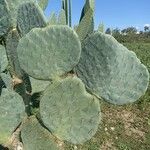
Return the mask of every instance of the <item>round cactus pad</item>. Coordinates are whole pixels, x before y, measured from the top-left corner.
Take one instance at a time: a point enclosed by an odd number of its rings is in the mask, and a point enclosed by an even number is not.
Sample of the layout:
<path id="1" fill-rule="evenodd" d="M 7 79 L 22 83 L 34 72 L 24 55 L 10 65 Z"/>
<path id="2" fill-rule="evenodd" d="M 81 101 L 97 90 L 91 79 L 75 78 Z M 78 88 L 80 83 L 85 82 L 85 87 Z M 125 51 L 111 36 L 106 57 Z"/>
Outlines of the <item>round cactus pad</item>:
<path id="1" fill-rule="evenodd" d="M 62 80 L 58 81 L 54 83 L 48 87 L 47 88 L 44 93 L 40 103 L 40 109 L 41 119 L 42 119 L 45 126 L 58 138 L 62 140 L 65 140 L 70 142 L 76 144 L 82 143 L 88 140 L 96 133 L 98 126 L 100 122 L 100 109 L 99 100 L 95 97 L 87 93 L 85 90 L 84 84 L 81 81 L 81 80 L 76 77 L 69 77 Z"/>
<path id="2" fill-rule="evenodd" d="M 83 48 L 82 50 L 80 62 L 76 68 L 76 71 L 78 75 L 86 85 L 89 90 L 99 96 L 114 104 L 119 104 L 119 105 L 128 103 L 133 102 L 140 98 L 145 92 L 148 86 L 149 80 L 149 74 L 147 69 L 139 60 L 134 52 L 130 51 L 125 47 L 116 41 L 112 36 L 97 32 L 87 37 L 83 44 Z"/>
<path id="3" fill-rule="evenodd" d="M 21 136 L 24 148 L 24 150 L 58 150 L 56 143 L 55 144 L 54 139 L 50 132 L 43 128 L 38 121 L 34 116 L 30 116 L 32 117 L 25 119 L 23 123 L 22 122 Z"/>
<path id="4" fill-rule="evenodd" d="M 24 104 L 22 99 L 18 94 L 14 92 L 9 90 L 9 92 L 7 89 L 3 89 L 2 94 L 0 98 L 0 144 L 4 144 L 4 143 L 8 142 L 8 141 L 11 136 L 11 135 L 13 132 L 21 122 L 24 117 L 26 116 L 25 113 L 25 109 Z"/>
<path id="5" fill-rule="evenodd" d="M 34 29 L 21 39 L 17 48 L 21 66 L 29 75 L 37 79 L 49 80 L 65 74 L 66 73 L 72 70 L 77 64 L 79 60 L 80 56 L 81 49 L 81 45 L 77 35 L 72 29 L 66 26 L 60 26 L 62 25 L 58 26 L 48 26 L 44 28 L 36 28 Z"/>

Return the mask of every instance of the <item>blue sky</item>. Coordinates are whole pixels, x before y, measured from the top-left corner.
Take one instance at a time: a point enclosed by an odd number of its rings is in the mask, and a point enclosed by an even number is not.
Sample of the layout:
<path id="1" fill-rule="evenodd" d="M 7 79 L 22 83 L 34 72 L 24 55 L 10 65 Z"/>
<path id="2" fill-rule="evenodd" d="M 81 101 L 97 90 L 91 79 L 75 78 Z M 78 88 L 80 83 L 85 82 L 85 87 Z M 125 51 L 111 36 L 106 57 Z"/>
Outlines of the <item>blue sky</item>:
<path id="1" fill-rule="evenodd" d="M 94 0 L 96 1 L 95 20 L 95 26 L 97 27 L 100 22 L 102 22 L 104 23 L 106 28 L 108 27 L 115 28 L 117 27 L 122 29 L 129 26 L 133 26 L 137 28 L 139 28 L 139 30 L 143 29 L 144 25 L 146 24 L 150 24 L 150 0 Z M 79 18 L 80 18 L 81 10 L 85 2 L 85 0 L 72 0 L 72 20 L 73 24 L 78 24 Z M 59 11 L 61 7 L 61 0 L 49 0 L 49 4 L 45 12 L 48 17 L 50 13 L 50 12 L 54 11 L 58 14 Z"/>

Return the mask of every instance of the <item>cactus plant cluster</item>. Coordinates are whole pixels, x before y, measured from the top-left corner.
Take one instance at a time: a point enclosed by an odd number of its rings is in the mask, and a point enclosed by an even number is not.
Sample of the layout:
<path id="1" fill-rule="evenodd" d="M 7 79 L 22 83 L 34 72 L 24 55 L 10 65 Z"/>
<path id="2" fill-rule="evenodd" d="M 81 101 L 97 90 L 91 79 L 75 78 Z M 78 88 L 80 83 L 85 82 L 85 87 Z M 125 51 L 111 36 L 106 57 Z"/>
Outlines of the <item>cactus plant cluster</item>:
<path id="1" fill-rule="evenodd" d="M 133 102 L 137 100 L 144 94 L 147 89 L 149 81 L 149 74 L 147 69 L 140 61 L 135 54 L 119 43 L 111 36 L 94 30 L 94 0 L 86 0 L 85 4 L 83 8 L 79 24 L 75 29 L 71 28 L 71 0 L 62 0 L 62 8 L 58 18 L 53 14 L 49 21 L 45 16 L 43 12 L 47 5 L 48 0 L 27 0 L 23 1 L 15 0 L 1 0 L 0 5 L 0 95 L 0 145 L 11 147 L 9 142 L 13 133 L 19 128 L 20 130 L 18 140 L 22 141 L 24 150 L 58 150 L 63 148 L 59 146 L 58 141 L 67 141 L 74 144 L 80 144 L 92 138 L 96 132 L 101 121 L 100 100 L 102 98 L 113 104 L 121 105 Z"/>

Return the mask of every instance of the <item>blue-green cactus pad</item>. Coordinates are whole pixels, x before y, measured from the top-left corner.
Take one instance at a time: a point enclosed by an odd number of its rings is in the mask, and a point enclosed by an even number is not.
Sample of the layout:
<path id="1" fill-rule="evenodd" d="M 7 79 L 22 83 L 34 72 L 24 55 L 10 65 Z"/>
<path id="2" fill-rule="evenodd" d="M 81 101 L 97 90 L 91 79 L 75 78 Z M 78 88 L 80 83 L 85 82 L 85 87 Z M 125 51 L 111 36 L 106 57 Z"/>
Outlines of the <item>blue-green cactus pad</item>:
<path id="1" fill-rule="evenodd" d="M 18 8 L 21 4 L 25 2 L 25 1 L 27 2 L 31 1 L 33 0 L 29 0 L 22 1 L 24 0 L 7 0 L 8 5 L 10 10 L 11 18 L 10 17 L 13 27 L 16 27 L 17 23 L 17 14 Z"/>
<path id="2" fill-rule="evenodd" d="M 38 121 L 34 116 L 31 116 L 31 117 L 24 120 L 22 124 L 21 131 L 21 136 L 24 148 L 24 150 L 58 150 L 58 148 L 56 142 L 54 141 L 54 137 L 52 136 L 50 132 L 43 128 Z"/>
<path id="3" fill-rule="evenodd" d="M 36 93 L 39 92 L 44 91 L 49 84 L 51 84 L 51 82 L 49 81 L 38 80 L 31 77 L 30 76 L 30 80 L 32 85 L 32 93 Z"/>
<path id="4" fill-rule="evenodd" d="M 136 101 L 138 99 L 144 94 L 148 86 L 149 80 L 149 74 L 147 69 L 139 60 L 134 52 L 130 51 L 125 47 L 116 41 L 112 36 L 97 32 L 90 35 L 84 42 L 80 61 L 76 69 L 78 75 L 86 85 L 89 89 L 91 91 L 100 97 L 102 97 L 108 101 L 114 104 L 124 104 Z"/>
<path id="5" fill-rule="evenodd" d="M 66 16 L 65 11 L 66 10 L 62 9 L 61 10 L 58 17 L 58 24 L 62 25 L 66 25 Z"/>
<path id="6" fill-rule="evenodd" d="M 25 113 L 25 108 L 24 103 L 21 97 L 16 93 L 12 91 L 5 89 L 4 88 L 0 97 L 0 144 L 4 144 L 4 143 L 8 142 L 8 140 L 11 136 L 13 132 L 21 122 L 24 117 L 26 116 Z"/>
<path id="7" fill-rule="evenodd" d="M 94 18 L 93 20 L 94 12 L 95 0 L 86 0 L 85 4 L 82 10 L 80 21 L 80 22 L 76 30 L 77 34 L 78 34 L 81 41 L 83 41 L 86 37 L 86 36 L 94 31 Z"/>
<path id="8" fill-rule="evenodd" d="M 46 25 L 46 19 L 43 12 L 39 6 L 34 2 L 30 2 L 26 3 L 23 3 L 23 4 L 19 6 L 18 11 L 17 21 L 18 27 L 22 35 L 24 35 L 28 33 L 32 28 L 39 27 L 45 27 Z"/>
<path id="9" fill-rule="evenodd" d="M 88 140 L 96 133 L 98 126 L 100 122 L 100 116 L 101 118 L 99 100 L 95 97 L 86 92 L 85 87 L 81 80 L 79 78 L 75 77 L 68 77 L 64 79 L 59 81 L 55 82 L 46 89 L 40 102 L 40 114 L 44 124 L 56 137 L 62 140 L 65 140 L 75 144 L 79 144 L 84 142 Z"/>
<path id="10" fill-rule="evenodd" d="M 44 10 L 45 10 L 48 4 L 49 0 L 37 0 L 40 7 Z"/>
<path id="11" fill-rule="evenodd" d="M 81 45 L 77 35 L 72 29 L 67 26 L 66 26 L 61 25 L 57 26 L 53 25 L 55 26 L 48 26 L 44 28 L 36 28 L 23 37 L 20 41 L 17 49 L 19 57 L 21 67 L 31 76 L 37 79 L 49 80 L 65 74 L 66 73 L 70 71 L 76 66 L 79 61 L 81 49 Z"/>
<path id="12" fill-rule="evenodd" d="M 9 29 L 11 26 L 10 11 L 7 3 L 6 0 L 0 0 L 0 36 L 1 36 L 7 33 Z"/>
<path id="13" fill-rule="evenodd" d="M 4 71 L 6 68 L 8 64 L 8 62 L 6 52 L 4 47 L 0 45 L 0 72 Z"/>
<path id="14" fill-rule="evenodd" d="M 50 16 L 48 20 L 48 24 L 51 25 L 57 25 L 58 23 L 58 21 L 57 16 L 55 12 L 51 12 Z"/>
<path id="15" fill-rule="evenodd" d="M 7 89 L 12 90 L 13 90 L 13 84 L 11 76 L 9 74 L 1 73 L 0 75 L 5 84 L 7 88 Z"/>

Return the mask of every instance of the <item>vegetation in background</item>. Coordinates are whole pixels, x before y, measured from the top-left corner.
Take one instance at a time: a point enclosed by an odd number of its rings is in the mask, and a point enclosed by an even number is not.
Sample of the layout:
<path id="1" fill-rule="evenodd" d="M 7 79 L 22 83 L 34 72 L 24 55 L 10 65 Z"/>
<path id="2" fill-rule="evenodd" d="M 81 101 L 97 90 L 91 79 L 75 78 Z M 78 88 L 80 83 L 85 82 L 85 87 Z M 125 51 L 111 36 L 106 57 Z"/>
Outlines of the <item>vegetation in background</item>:
<path id="1" fill-rule="evenodd" d="M 120 30 L 119 28 L 111 29 L 112 28 L 107 28 L 105 32 L 106 34 L 110 34 L 114 36 L 119 42 L 124 43 L 129 43 L 134 42 L 132 43 L 136 42 L 134 43 L 138 42 L 143 43 L 150 43 L 150 28 L 149 26 L 145 26 L 143 30 L 139 31 L 134 27 L 128 27 L 124 29 Z"/>

